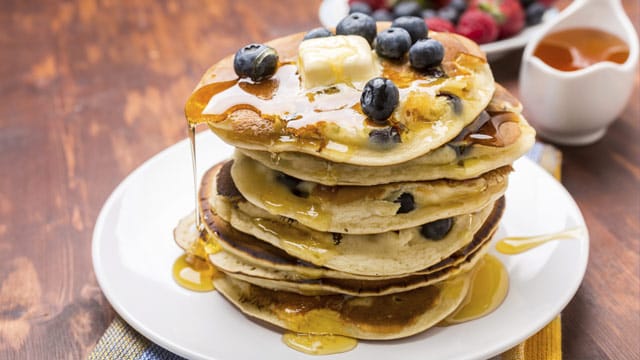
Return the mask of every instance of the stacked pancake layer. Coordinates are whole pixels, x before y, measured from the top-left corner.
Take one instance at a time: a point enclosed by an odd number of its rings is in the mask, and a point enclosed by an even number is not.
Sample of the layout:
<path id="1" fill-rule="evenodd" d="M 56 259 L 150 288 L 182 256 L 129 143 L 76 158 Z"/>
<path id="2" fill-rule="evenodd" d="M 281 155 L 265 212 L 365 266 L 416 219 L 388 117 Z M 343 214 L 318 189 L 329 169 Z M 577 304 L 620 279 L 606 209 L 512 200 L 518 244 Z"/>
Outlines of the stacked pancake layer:
<path id="1" fill-rule="evenodd" d="M 365 339 L 390 339 L 408 336 L 429 328 L 453 313 L 464 299 L 470 284 L 470 274 L 485 253 L 502 215 L 511 163 L 532 145 L 535 134 L 520 113 L 521 105 L 504 88 L 494 83 L 486 60 L 475 44 L 453 34 L 431 34 L 445 45 L 445 59 L 437 72 L 417 73 L 404 64 L 380 61 L 383 75 L 396 80 L 403 100 L 385 126 L 370 123 L 353 104 L 354 90 L 339 84 L 323 89 L 304 89 L 296 75 L 296 49 L 301 37 L 296 35 L 269 43 L 280 53 L 281 65 L 273 79 L 261 84 L 242 82 L 229 73 L 230 59 L 224 59 L 208 71 L 186 106 L 187 117 L 191 123 L 206 122 L 222 139 L 238 147 L 233 158 L 213 167 L 204 175 L 199 192 L 200 212 L 208 236 L 223 248 L 209 259 L 222 274 L 214 280 L 216 288 L 244 313 L 292 331 L 341 335 Z M 187 216 L 177 226 L 174 238 L 187 250 L 198 237 L 193 235 L 194 216 Z M 384 132 L 395 131 L 392 142 L 370 141 Z M 309 106 L 322 106 L 306 113 Z"/>

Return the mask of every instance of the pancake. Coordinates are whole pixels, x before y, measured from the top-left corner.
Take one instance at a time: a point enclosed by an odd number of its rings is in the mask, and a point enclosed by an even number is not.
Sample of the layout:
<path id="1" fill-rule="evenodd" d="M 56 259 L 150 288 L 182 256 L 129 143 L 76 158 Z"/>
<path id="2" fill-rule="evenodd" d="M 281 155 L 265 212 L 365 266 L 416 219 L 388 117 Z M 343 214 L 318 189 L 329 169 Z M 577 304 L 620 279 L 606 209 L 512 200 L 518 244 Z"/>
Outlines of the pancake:
<path id="1" fill-rule="evenodd" d="M 418 72 L 410 67 L 407 60 L 401 63 L 375 58 L 381 70 L 381 75 L 394 81 L 400 92 L 400 101 L 386 125 L 378 125 L 368 119 L 360 110 L 360 98 L 363 84 L 339 84 L 306 89 L 301 82 L 297 53 L 303 34 L 295 34 L 266 43 L 279 52 L 280 64 L 273 78 L 257 83 L 238 78 L 233 69 L 233 55 L 225 58 L 210 68 L 203 77 L 186 104 L 185 113 L 190 124 L 206 123 L 224 141 L 239 148 L 275 152 L 292 151 L 305 153 L 331 161 L 368 166 L 381 166 L 406 162 L 441 146 L 453 138 L 487 106 L 492 97 L 495 87 L 491 71 L 484 54 L 474 42 L 456 34 L 429 32 L 430 37 L 438 40 L 445 46 L 445 56 L 440 68 L 426 72 Z M 392 128 L 399 136 L 380 145 L 372 133 Z"/>
<path id="2" fill-rule="evenodd" d="M 448 267 L 426 275 L 418 274 L 397 278 L 369 280 L 363 280 L 331 278 L 291 280 L 272 276 L 268 277 L 261 277 L 250 275 L 245 272 L 232 272 L 220 267 L 216 267 L 228 276 L 251 283 L 264 288 L 280 291 L 286 291 L 311 296 L 319 295 L 340 294 L 355 296 L 380 296 L 403 292 L 438 283 L 460 274 L 464 273 L 472 269 L 488 250 L 489 244 L 485 243 L 476 252 L 472 253 L 462 262 L 458 265 Z"/>
<path id="3" fill-rule="evenodd" d="M 471 241 L 478 232 L 484 234 L 497 225 L 504 207 L 503 200 L 498 201 L 495 206 L 491 204 L 475 213 L 464 214 L 453 217 L 451 230 L 441 239 L 436 241 L 424 238 L 419 227 L 368 235 L 336 234 L 316 231 L 299 223 L 275 216 L 244 201 L 237 195 L 232 206 L 223 199 L 212 204 L 210 190 L 218 188 L 216 177 L 208 175 L 220 173 L 221 165 L 212 169 L 204 176 L 200 196 L 204 221 L 210 233 L 216 233 L 224 239 L 244 238 L 242 234 L 235 234 L 233 230 L 253 236 L 283 250 L 292 256 L 310 263 L 353 274 L 383 276 L 405 274 L 424 269 L 441 261 Z"/>
<path id="4" fill-rule="evenodd" d="M 352 338 L 377 340 L 402 338 L 421 332 L 435 325 L 455 310 L 467 294 L 470 282 L 469 275 L 464 274 L 445 281 L 405 292 L 382 296 L 368 297 L 356 297 L 345 295 L 306 296 L 290 292 L 269 290 L 228 276 L 214 278 L 214 285 L 220 293 L 245 314 L 294 332 L 317 334 L 329 334 L 347 336 Z"/>
<path id="5" fill-rule="evenodd" d="M 343 163 L 336 163 L 307 154 L 296 152 L 271 153 L 264 151 L 241 149 L 237 150 L 270 168 L 300 179 L 330 186 L 339 185 L 373 185 L 396 182 L 433 180 L 442 178 L 460 180 L 473 178 L 500 167 L 508 165 L 527 152 L 535 141 L 535 131 L 520 114 L 521 104 L 502 87 L 496 84 L 496 91 L 492 100 L 486 110 L 491 117 L 487 124 L 481 127 L 474 127 L 475 121 L 462 130 L 466 137 L 466 141 L 451 141 L 426 154 L 406 162 L 387 166 L 360 166 Z M 471 138 L 472 134 L 480 138 L 484 135 L 491 136 L 497 141 L 489 141 Z"/>
<path id="6" fill-rule="evenodd" d="M 228 272 L 242 272 L 251 276 L 295 281 L 325 278 L 368 280 L 390 279 L 407 276 L 410 272 L 393 275 L 364 275 L 345 272 L 315 265 L 290 255 L 283 250 L 249 235 L 236 230 L 209 209 L 205 209 L 203 215 L 206 220 L 208 232 L 207 237 L 224 250 L 210 254 L 209 258 L 213 264 Z M 442 252 L 440 261 L 434 264 L 410 273 L 414 275 L 427 275 L 451 266 L 457 266 L 473 253 L 490 240 L 497 227 L 504 208 L 504 199 L 500 199 L 495 205 L 491 215 L 474 235 L 472 241 L 462 245 L 452 254 Z M 179 246 L 186 250 L 193 249 L 193 243 L 199 236 L 195 233 L 194 218 L 192 214 L 182 219 L 174 231 L 174 237 Z M 392 252 L 391 254 L 403 255 L 403 252 Z M 334 242 L 335 247 L 340 246 L 341 242 Z"/>
<path id="7" fill-rule="evenodd" d="M 463 180 L 441 180 L 384 184 L 366 187 L 356 186 L 339 186 L 329 187 L 293 178 L 271 169 L 236 151 L 231 169 L 231 177 L 237 189 L 249 203 L 273 215 L 287 217 L 317 231 L 356 234 L 369 234 L 386 232 L 414 227 L 437 220 L 474 212 L 486 207 L 502 195 L 506 189 L 511 168 L 507 166 L 491 171 L 473 179 Z M 227 197 L 213 196 L 212 198 L 220 215 L 227 220 L 232 216 L 227 212 L 236 212 L 238 208 L 246 212 L 252 212 L 253 217 L 264 216 L 254 211 L 241 199 L 234 200 L 232 207 Z M 227 176 L 224 172 L 217 177 Z"/>

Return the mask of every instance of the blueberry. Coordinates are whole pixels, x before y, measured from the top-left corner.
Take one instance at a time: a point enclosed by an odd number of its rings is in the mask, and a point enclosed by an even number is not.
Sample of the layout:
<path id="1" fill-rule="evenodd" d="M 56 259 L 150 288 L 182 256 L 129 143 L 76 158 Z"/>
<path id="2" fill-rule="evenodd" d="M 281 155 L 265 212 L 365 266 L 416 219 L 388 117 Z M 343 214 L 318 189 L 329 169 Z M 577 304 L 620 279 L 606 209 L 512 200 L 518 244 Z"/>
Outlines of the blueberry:
<path id="1" fill-rule="evenodd" d="M 543 4 L 537 2 L 528 6 L 525 11 L 526 17 L 526 24 L 530 26 L 535 25 L 540 23 L 547 9 Z"/>
<path id="2" fill-rule="evenodd" d="M 444 57 L 444 47 L 439 41 L 432 39 L 421 39 L 411 46 L 409 53 L 410 62 L 413 67 L 418 70 L 425 70 L 432 67 L 437 66 L 441 63 Z"/>
<path id="3" fill-rule="evenodd" d="M 411 36 L 405 29 L 401 28 L 392 27 L 378 33 L 376 38 L 375 47 L 376 52 L 379 56 L 391 59 L 398 59 L 402 58 L 411 46 Z"/>
<path id="4" fill-rule="evenodd" d="M 339 233 L 332 233 L 332 236 L 334 245 L 340 245 L 341 241 L 343 237 L 343 235 Z"/>
<path id="5" fill-rule="evenodd" d="M 399 91 L 395 84 L 390 80 L 382 77 L 377 77 L 368 81 L 361 96 L 360 102 L 363 112 L 374 121 L 380 123 L 385 123 L 387 119 L 393 113 L 399 102 Z"/>
<path id="6" fill-rule="evenodd" d="M 313 29 L 306 33 L 302 41 L 317 38 L 328 37 L 333 36 L 333 35 L 330 30 L 327 29 L 322 27 L 318 27 L 318 28 Z"/>
<path id="7" fill-rule="evenodd" d="M 448 6 L 453 8 L 457 11 L 459 15 L 466 10 L 467 6 L 467 4 L 466 0 L 451 0 Z"/>
<path id="8" fill-rule="evenodd" d="M 447 6 L 438 10 L 437 15 L 438 17 L 449 21 L 454 24 L 456 24 L 461 14 L 460 12 L 453 7 L 449 6 Z"/>
<path id="9" fill-rule="evenodd" d="M 336 28 L 336 35 L 358 35 L 363 37 L 371 44 L 375 38 L 377 30 L 375 21 L 368 15 L 361 13 L 352 13 L 339 22 Z"/>
<path id="10" fill-rule="evenodd" d="M 421 17 L 425 20 L 432 18 L 437 16 L 437 12 L 435 10 L 431 9 L 426 9 L 421 12 Z"/>
<path id="11" fill-rule="evenodd" d="M 422 9 L 421 5 L 416 1 L 404 1 L 396 4 L 393 8 L 393 12 L 395 17 L 408 16 L 420 16 Z"/>
<path id="12" fill-rule="evenodd" d="M 452 227 L 453 223 L 453 218 L 445 218 L 428 223 L 423 225 L 420 231 L 422 236 L 428 239 L 435 240 L 440 240 L 444 238 L 448 234 Z"/>
<path id="13" fill-rule="evenodd" d="M 275 49 L 262 44 L 251 44 L 242 48 L 235 54 L 234 61 L 234 70 L 237 75 L 242 78 L 247 77 L 254 81 L 261 81 L 269 78 L 276 73 L 278 62 L 278 55 Z"/>
<path id="14" fill-rule="evenodd" d="M 349 14 L 356 13 L 356 12 L 363 13 L 369 15 L 373 14 L 372 13 L 372 9 L 370 5 L 366 3 L 362 2 L 354 2 L 350 4 L 349 10 Z"/>
<path id="15" fill-rule="evenodd" d="M 284 173 L 277 173 L 276 180 L 287 187 L 295 196 L 305 198 L 309 196 L 309 192 L 300 189 L 298 186 L 302 181 L 298 179 Z"/>
<path id="16" fill-rule="evenodd" d="M 389 10 L 385 9 L 378 9 L 373 12 L 372 17 L 375 21 L 392 21 L 394 17 L 393 16 L 393 15 Z"/>
<path id="17" fill-rule="evenodd" d="M 437 95 L 440 96 L 447 98 L 451 106 L 451 107 L 455 114 L 461 114 L 463 109 L 463 105 L 461 100 L 458 96 L 448 93 L 441 93 Z"/>
<path id="18" fill-rule="evenodd" d="M 427 27 L 425 22 L 422 17 L 409 16 L 404 16 L 396 19 L 392 22 L 392 27 L 398 27 L 406 30 L 410 34 L 412 43 L 424 38 L 427 36 Z"/>
<path id="19" fill-rule="evenodd" d="M 392 127 L 384 127 L 386 128 L 372 130 L 369 134 L 369 142 L 379 147 L 387 148 L 393 146 L 394 144 L 401 143 L 401 138 L 396 128 Z"/>
<path id="20" fill-rule="evenodd" d="M 409 193 L 403 193 L 393 202 L 396 203 L 400 203 L 400 207 L 397 211 L 396 214 L 401 214 L 408 213 L 414 210 L 415 208 L 415 204 L 414 197 Z"/>
<path id="21" fill-rule="evenodd" d="M 536 2 L 536 0 L 520 0 L 521 5 L 523 9 L 527 8 L 527 7 Z"/>

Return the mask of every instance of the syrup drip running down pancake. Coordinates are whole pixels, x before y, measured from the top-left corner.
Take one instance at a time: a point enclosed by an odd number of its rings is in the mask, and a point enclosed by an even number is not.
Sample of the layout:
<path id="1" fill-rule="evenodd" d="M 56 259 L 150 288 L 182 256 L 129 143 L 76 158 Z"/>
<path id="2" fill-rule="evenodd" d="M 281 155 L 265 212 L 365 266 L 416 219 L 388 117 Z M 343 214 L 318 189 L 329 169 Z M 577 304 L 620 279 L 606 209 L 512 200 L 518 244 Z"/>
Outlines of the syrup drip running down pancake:
<path id="1" fill-rule="evenodd" d="M 359 102 L 362 89 L 356 84 L 338 84 L 307 89 L 302 85 L 297 64 L 297 49 L 303 34 L 281 38 L 268 43 L 278 51 L 281 63 L 275 75 L 271 79 L 258 83 L 245 79 L 238 79 L 233 70 L 233 57 L 227 57 L 209 69 L 188 101 L 185 110 L 188 121 L 192 124 L 205 123 L 226 142 L 241 148 L 273 152 L 294 151 L 310 154 L 335 162 L 372 166 L 390 165 L 407 161 L 437 148 L 453 138 L 487 106 L 494 92 L 494 83 L 488 63 L 477 45 L 465 38 L 452 34 L 431 32 L 430 36 L 440 41 L 445 46 L 445 56 L 440 68 L 424 73 L 413 70 L 406 60 L 399 63 L 380 59 L 381 75 L 394 81 L 400 91 L 400 103 L 386 125 L 375 124 L 362 113 Z M 400 142 L 393 141 L 383 145 L 370 140 L 370 133 L 393 128 L 399 135 Z"/>

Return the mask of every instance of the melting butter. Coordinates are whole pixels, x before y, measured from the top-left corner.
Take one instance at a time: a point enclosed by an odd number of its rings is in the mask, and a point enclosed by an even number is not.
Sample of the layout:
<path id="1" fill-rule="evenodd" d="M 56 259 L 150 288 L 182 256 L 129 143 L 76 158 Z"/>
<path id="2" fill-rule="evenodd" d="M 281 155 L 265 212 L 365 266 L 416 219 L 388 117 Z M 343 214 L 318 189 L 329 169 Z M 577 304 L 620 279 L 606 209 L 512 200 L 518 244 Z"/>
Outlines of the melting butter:
<path id="1" fill-rule="evenodd" d="M 381 71 L 380 66 L 368 42 L 362 36 L 348 35 L 339 35 L 329 37 L 306 40 L 301 42 L 298 49 L 298 66 L 303 84 L 308 89 L 343 83 L 362 89 L 362 84 L 379 75 Z"/>
<path id="2" fill-rule="evenodd" d="M 338 335 L 326 334 L 317 334 L 295 333 L 288 332 L 283 335 L 282 340 L 286 345 L 295 350 L 312 355 L 326 355 L 340 353 L 352 350 L 357 346 L 357 340 L 355 339 Z"/>
<path id="3" fill-rule="evenodd" d="M 509 255 L 518 254 L 546 243 L 553 240 L 568 239 L 577 238 L 585 235 L 586 231 L 585 227 L 575 227 L 565 231 L 549 234 L 525 237 L 507 237 L 500 240 L 496 243 L 496 250 L 501 253 Z"/>

